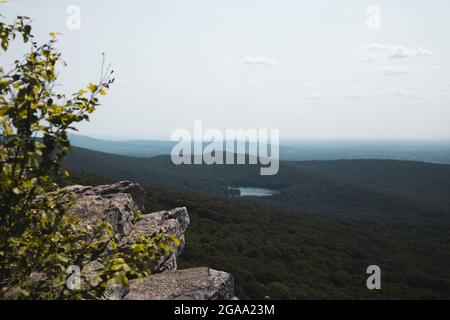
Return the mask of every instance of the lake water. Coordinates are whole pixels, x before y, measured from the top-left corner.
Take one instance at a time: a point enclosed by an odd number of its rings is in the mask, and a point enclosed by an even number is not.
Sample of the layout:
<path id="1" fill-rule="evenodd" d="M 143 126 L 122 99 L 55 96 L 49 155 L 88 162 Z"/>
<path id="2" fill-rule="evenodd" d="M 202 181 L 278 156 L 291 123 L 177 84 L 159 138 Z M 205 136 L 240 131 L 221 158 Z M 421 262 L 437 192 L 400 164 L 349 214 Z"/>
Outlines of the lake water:
<path id="1" fill-rule="evenodd" d="M 241 187 L 237 188 L 231 188 L 229 189 L 235 190 L 239 190 L 240 192 L 240 197 L 246 197 L 250 196 L 261 197 L 266 197 L 274 195 L 276 192 L 275 190 L 260 188 L 244 187 Z"/>

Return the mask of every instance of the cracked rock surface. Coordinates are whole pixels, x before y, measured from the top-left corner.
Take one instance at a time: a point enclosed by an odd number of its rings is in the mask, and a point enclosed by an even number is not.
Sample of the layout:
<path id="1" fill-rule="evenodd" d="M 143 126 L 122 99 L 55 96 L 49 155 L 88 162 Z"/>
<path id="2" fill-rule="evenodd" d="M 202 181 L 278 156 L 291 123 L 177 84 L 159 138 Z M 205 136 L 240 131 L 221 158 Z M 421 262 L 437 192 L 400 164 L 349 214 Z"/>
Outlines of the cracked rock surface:
<path id="1" fill-rule="evenodd" d="M 133 244 L 139 232 L 151 236 L 163 233 L 174 235 L 180 240 L 180 245 L 176 252 L 153 264 L 152 268 L 154 273 L 149 277 L 131 280 L 128 287 L 112 287 L 105 294 L 105 299 L 150 300 L 184 299 L 195 300 L 225 300 L 234 299 L 234 281 L 232 276 L 228 273 L 204 267 L 181 270 L 177 270 L 177 258 L 182 252 L 186 243 L 185 234 L 190 222 L 188 213 L 185 207 L 162 211 L 146 213 L 144 206 L 145 191 L 138 184 L 127 181 L 122 181 L 114 184 L 91 187 L 76 185 L 65 188 L 76 198 L 71 208 L 87 225 L 105 216 L 120 239 L 120 245 L 125 246 Z M 143 214 L 137 219 L 139 213 Z"/>
<path id="2" fill-rule="evenodd" d="M 201 268 L 196 268 L 180 270 L 174 272 L 157 274 L 147 278 L 132 280 L 129 286 L 129 293 L 123 298 L 127 300 L 230 300 L 234 298 L 234 281 L 232 276 L 228 273 L 203 267 Z"/>

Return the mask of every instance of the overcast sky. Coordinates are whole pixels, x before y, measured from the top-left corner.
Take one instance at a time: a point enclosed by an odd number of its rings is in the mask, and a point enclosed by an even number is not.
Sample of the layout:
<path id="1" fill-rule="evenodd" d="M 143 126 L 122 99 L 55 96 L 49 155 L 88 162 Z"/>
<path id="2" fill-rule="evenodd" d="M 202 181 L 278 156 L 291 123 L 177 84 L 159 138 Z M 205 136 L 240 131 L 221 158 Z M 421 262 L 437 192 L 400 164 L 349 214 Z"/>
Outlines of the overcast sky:
<path id="1" fill-rule="evenodd" d="M 450 0 L 391 0 L 375 1 L 353 0 L 334 1 L 266 0 L 158 0 L 144 1 L 70 0 L 14 0 L 0 6 L 0 12 L 9 20 L 18 15 L 27 15 L 34 19 L 34 31 L 40 40 L 45 40 L 51 31 L 61 32 L 63 36 L 58 44 L 69 67 L 59 70 L 63 90 L 75 90 L 99 78 L 102 51 L 116 71 L 117 82 L 89 123 L 80 126 L 80 134 L 111 138 L 170 139 L 171 132 L 178 128 L 192 129 L 194 120 L 202 120 L 205 128 L 280 128 L 281 138 L 309 138 L 450 139 Z M 76 29 L 74 11 L 66 12 L 71 5 L 77 5 L 81 11 L 80 29 Z M 19 53 L 20 48 L 12 47 L 13 54 Z M 369 5 L 379 6 L 368 10 Z"/>

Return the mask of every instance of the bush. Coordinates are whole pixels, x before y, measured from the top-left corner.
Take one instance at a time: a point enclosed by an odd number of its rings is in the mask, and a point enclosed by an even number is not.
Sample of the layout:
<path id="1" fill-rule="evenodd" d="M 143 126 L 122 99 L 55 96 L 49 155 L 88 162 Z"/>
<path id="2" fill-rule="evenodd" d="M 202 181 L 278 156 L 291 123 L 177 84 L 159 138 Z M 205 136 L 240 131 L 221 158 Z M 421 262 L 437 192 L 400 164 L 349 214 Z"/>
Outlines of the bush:
<path id="1" fill-rule="evenodd" d="M 103 64 L 100 80 L 69 96 L 56 92 L 57 66 L 64 63 L 55 46 L 58 35 L 52 32 L 47 43 L 40 45 L 34 41 L 29 17 L 18 17 L 12 24 L 0 23 L 1 47 L 6 52 L 12 40 L 20 37 L 24 43 L 30 43 L 30 51 L 23 58 L 15 61 L 13 69 L 7 72 L 0 68 L 0 255 L 0 298 L 27 299 L 69 299 L 100 298 L 110 284 L 127 284 L 128 279 L 150 275 L 148 260 L 156 260 L 173 250 L 178 241 L 167 235 L 150 238 L 144 235 L 133 245 L 125 249 L 118 246 L 118 239 L 105 218 L 92 225 L 87 226 L 70 210 L 73 200 L 69 193 L 58 189 L 56 181 L 69 174 L 59 164 L 71 146 L 67 136 L 67 130 L 73 130 L 76 123 L 86 120 L 99 104 L 98 96 L 105 95 L 114 81 L 111 70 Z M 93 267 L 96 272 L 87 274 L 81 273 L 78 286 L 70 286 L 71 274 L 66 272 L 69 266 Z"/>

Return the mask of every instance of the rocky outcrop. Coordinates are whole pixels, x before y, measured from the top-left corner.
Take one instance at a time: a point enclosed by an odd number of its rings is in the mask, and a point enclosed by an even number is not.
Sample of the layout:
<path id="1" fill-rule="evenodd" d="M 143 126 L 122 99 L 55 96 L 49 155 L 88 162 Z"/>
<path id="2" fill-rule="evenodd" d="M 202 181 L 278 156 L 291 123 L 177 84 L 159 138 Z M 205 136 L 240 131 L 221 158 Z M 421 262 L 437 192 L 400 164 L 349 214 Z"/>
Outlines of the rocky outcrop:
<path id="1" fill-rule="evenodd" d="M 75 198 L 75 202 L 71 209 L 88 224 L 96 220 L 106 216 L 107 221 L 112 225 L 114 231 L 121 237 L 127 236 L 133 228 L 133 221 L 140 211 L 144 209 L 144 199 L 145 191 L 137 184 L 125 181 L 114 184 L 94 187 L 86 186 L 71 186 L 66 188 Z"/>
<path id="2" fill-rule="evenodd" d="M 129 234 L 122 239 L 121 245 L 130 245 L 135 243 L 137 236 L 141 233 L 151 236 L 154 236 L 161 232 L 176 236 L 180 243 L 176 250 L 176 252 L 170 256 L 162 259 L 163 263 L 157 264 L 153 267 L 154 272 L 158 272 L 168 270 L 176 270 L 177 266 L 176 257 L 183 251 L 185 244 L 185 232 L 190 222 L 187 209 L 183 207 L 165 211 L 156 212 L 145 215 L 138 221 L 134 224 Z"/>
<path id="3" fill-rule="evenodd" d="M 130 281 L 129 291 L 124 299 L 129 300 L 229 300 L 233 299 L 234 285 L 232 276 L 228 273 L 206 268 L 195 268 L 191 269 L 179 270 L 174 272 L 157 274 L 148 278 L 138 279 Z"/>
<path id="4" fill-rule="evenodd" d="M 154 273 L 151 277 L 132 280 L 128 287 L 111 287 L 104 296 L 109 299 L 135 299 L 139 300 L 152 299 L 160 300 L 169 299 L 232 299 L 234 295 L 234 282 L 232 276 L 228 273 L 206 268 L 200 268 L 181 270 L 177 270 L 177 258 L 184 248 L 185 242 L 185 232 L 190 222 L 188 213 L 186 208 L 176 208 L 171 210 L 149 213 L 145 214 L 144 201 L 145 191 L 137 184 L 125 181 L 114 184 L 94 187 L 78 186 L 72 186 L 65 188 L 76 198 L 71 209 L 87 224 L 93 223 L 97 219 L 106 217 L 119 237 L 121 246 L 132 245 L 140 233 L 153 236 L 163 233 L 174 235 L 180 240 L 180 245 L 175 252 L 157 262 L 152 262 L 151 266 Z"/>

